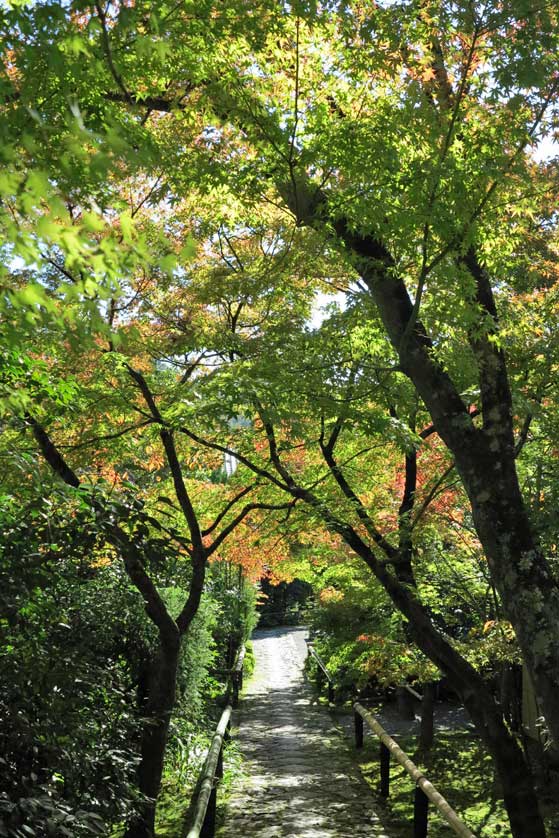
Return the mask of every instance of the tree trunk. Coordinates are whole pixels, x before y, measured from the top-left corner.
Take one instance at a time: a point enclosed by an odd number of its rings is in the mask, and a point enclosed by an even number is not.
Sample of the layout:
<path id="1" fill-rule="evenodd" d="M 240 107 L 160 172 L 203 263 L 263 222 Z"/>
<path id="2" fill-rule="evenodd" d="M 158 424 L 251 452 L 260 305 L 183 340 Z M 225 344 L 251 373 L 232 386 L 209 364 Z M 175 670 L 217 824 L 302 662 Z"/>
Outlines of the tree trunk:
<path id="1" fill-rule="evenodd" d="M 400 369 L 414 385 L 431 416 L 437 432 L 453 456 L 471 503 L 476 529 L 487 556 L 493 580 L 502 595 L 507 615 L 516 630 L 521 649 L 534 675 L 535 685 L 549 715 L 548 721 L 559 742 L 559 704 L 555 701 L 559 682 L 559 591 L 531 531 L 516 475 L 510 395 L 503 356 L 486 345 L 480 346 L 483 428 L 477 427 L 454 382 L 437 356 L 437 349 L 418 316 L 418 305 L 413 304 L 394 258 L 382 241 L 371 235 L 362 235 L 347 218 L 328 212 L 328 195 L 304 182 L 298 184 L 309 199 L 301 212 L 295 189 L 279 187 L 282 195 L 300 223 L 324 229 L 325 218 L 331 222 L 331 231 L 350 253 L 400 361 Z M 397 560 L 403 556 L 368 526 L 368 534 L 389 561 L 379 562 L 375 553 L 352 526 L 342 521 L 308 490 L 296 485 L 269 446 L 275 466 L 287 482 L 293 496 L 307 501 L 368 565 L 401 613 L 408 619 L 415 644 L 446 674 L 452 687 L 461 698 L 497 767 L 513 838 L 545 838 L 546 833 L 530 769 L 514 735 L 506 727 L 499 706 L 479 673 L 461 656 L 431 620 L 428 613 L 413 590 L 412 579 L 406 585 L 397 579 Z M 328 446 L 322 446 L 323 455 L 343 489 L 343 477 L 329 456 Z M 348 486 L 345 496 L 352 498 L 352 489 Z"/>
<path id="2" fill-rule="evenodd" d="M 439 657 L 439 664 L 447 676 L 452 687 L 461 698 L 478 731 L 482 740 L 493 758 L 502 788 L 505 807 L 508 815 L 513 838 L 545 838 L 546 832 L 534 786 L 533 776 L 522 749 L 516 738 L 509 730 L 504 722 L 500 708 L 480 676 L 476 673 L 471 681 L 467 671 L 469 664 L 462 659 L 466 667 L 460 666 L 461 661 L 446 661 L 452 665 L 448 666 L 431 647 L 431 659 Z M 429 637 L 424 645 L 424 652 L 431 646 Z"/>
<path id="3" fill-rule="evenodd" d="M 477 695 L 465 697 L 465 705 L 494 760 L 502 787 L 505 806 L 508 815 L 513 838 L 546 838 L 546 830 L 539 808 L 539 804 L 534 788 L 533 776 L 524 753 L 515 737 L 508 730 L 493 701 L 489 704 Z"/>
<path id="4" fill-rule="evenodd" d="M 394 567 L 387 562 L 380 562 L 371 548 L 351 526 L 341 521 L 326 507 L 318 502 L 311 492 L 298 488 L 300 496 L 321 514 L 329 528 L 341 535 L 350 548 L 365 561 L 399 611 L 407 618 L 409 631 L 417 647 L 446 674 L 452 688 L 460 697 L 475 724 L 480 736 L 494 760 L 501 783 L 513 838 L 545 838 L 545 828 L 534 787 L 533 777 L 522 750 L 504 722 L 500 707 L 479 672 L 454 648 L 449 640 L 435 625 L 413 586 L 401 582 Z"/>
<path id="5" fill-rule="evenodd" d="M 559 592 L 546 561 L 533 536 L 515 472 L 507 475 L 503 466 L 499 469 L 494 465 L 485 467 L 485 480 L 470 477 L 469 485 L 464 481 L 470 497 L 475 524 L 507 617 L 514 627 L 524 660 L 531 675 L 539 702 L 542 707 L 548 727 L 555 742 L 559 742 L 559 705 L 557 698 L 559 679 Z"/>
<path id="6" fill-rule="evenodd" d="M 493 758 L 503 789 L 504 800 L 510 822 L 512 838 L 545 838 L 545 830 L 530 768 L 518 743 L 504 722 L 500 707 L 480 674 L 452 645 L 448 638 L 435 626 L 427 609 L 421 602 L 413 585 L 402 582 L 398 577 L 398 552 L 390 546 L 381 545 L 384 554 L 391 557 L 390 561 L 379 561 L 373 549 L 352 526 L 341 520 L 308 490 L 295 486 L 294 491 L 320 514 L 329 528 L 340 535 L 351 549 L 365 561 L 396 607 L 407 618 L 409 631 L 416 645 L 446 674 L 453 689 L 459 696 L 470 714 L 483 741 Z M 343 479 L 334 472 L 343 489 Z M 351 494 L 351 487 L 346 488 Z"/>
<path id="7" fill-rule="evenodd" d="M 346 218 L 334 219 L 333 227 L 338 238 L 352 253 L 358 270 L 377 308 L 387 334 L 399 358 L 401 368 L 413 384 L 430 414 L 437 432 L 453 456 L 470 501 L 476 530 L 488 561 L 492 579 L 501 596 L 506 615 L 514 627 L 525 662 L 529 670 L 553 740 L 559 743 L 559 703 L 556 699 L 559 688 L 559 590 L 531 527 L 516 473 L 511 396 L 504 354 L 487 339 L 470 340 L 478 365 L 481 392 L 483 427 L 476 427 L 452 379 L 437 358 L 436 348 L 417 314 L 403 279 L 398 274 L 395 259 L 381 240 L 352 231 Z M 478 264 L 472 250 L 462 260 L 476 282 L 478 303 L 496 324 L 496 313 L 489 279 Z M 321 212 L 301 219 L 302 223 L 320 223 L 327 204 L 327 196 L 316 193 L 315 200 Z"/>
<path id="8" fill-rule="evenodd" d="M 423 696 L 421 704 L 421 722 L 419 742 L 419 750 L 422 752 L 428 752 L 432 746 L 434 737 L 434 715 L 435 693 L 435 684 L 432 682 L 426 682 L 423 686 Z"/>
<path id="9" fill-rule="evenodd" d="M 501 672 L 499 688 L 500 694 L 500 701 L 504 717 L 512 730 L 519 731 L 521 722 L 520 702 L 521 688 L 519 689 L 517 673 L 518 667 L 513 664 L 504 664 Z"/>
<path id="10" fill-rule="evenodd" d="M 513 838 L 545 838 L 546 833 L 536 794 L 531 769 L 517 740 L 505 724 L 500 707 L 480 674 L 462 657 L 433 623 L 428 612 L 418 599 L 414 590 L 402 584 L 386 567 L 377 562 L 372 552 L 361 549 L 358 554 L 365 560 L 387 592 L 395 605 L 409 620 L 409 629 L 415 643 L 446 675 L 453 690 L 458 694 L 471 717 L 482 740 L 493 758 L 503 791 L 503 795 Z"/>
<path id="11" fill-rule="evenodd" d="M 512 838 L 545 838 L 546 833 L 538 802 L 531 770 L 526 761 L 524 753 L 513 734 L 509 731 L 503 719 L 500 709 L 491 693 L 477 673 L 475 681 L 469 685 L 445 667 L 441 666 L 446 672 L 451 685 L 461 698 L 476 727 L 481 738 L 494 760 L 503 791 L 503 797 L 510 823 Z"/>
<path id="12" fill-rule="evenodd" d="M 429 354 L 429 340 L 417 323 L 418 334 L 407 344 L 394 324 L 394 309 L 403 306 L 402 319 L 411 317 L 411 303 L 402 282 L 398 294 L 392 286 L 400 284 L 391 277 L 372 284 L 373 294 L 394 344 L 398 349 L 403 370 L 412 381 L 430 413 L 439 434 L 455 458 L 455 463 L 470 501 L 475 527 L 488 562 L 492 579 L 501 597 L 504 611 L 514 628 L 523 657 L 530 672 L 551 733 L 555 741 L 559 742 L 559 704 L 556 699 L 559 683 L 559 589 L 532 530 L 518 481 L 510 415 L 497 417 L 499 408 L 495 407 L 481 429 L 474 427 L 449 378 Z M 500 406 L 501 415 L 508 412 L 505 404 Z"/>
<path id="13" fill-rule="evenodd" d="M 138 788 L 143 798 L 129 823 L 124 838 L 154 838 L 156 802 L 160 790 L 169 725 L 175 702 L 176 682 L 180 648 L 180 639 L 178 635 L 175 640 L 161 641 L 151 672 L 149 697 L 146 708 L 141 740 L 141 758 L 138 770 Z"/>
<path id="14" fill-rule="evenodd" d="M 398 711 L 400 716 L 403 720 L 411 721 L 415 720 L 415 715 L 413 703 L 413 698 L 405 687 L 406 686 L 400 686 L 396 688 L 396 695 Z"/>

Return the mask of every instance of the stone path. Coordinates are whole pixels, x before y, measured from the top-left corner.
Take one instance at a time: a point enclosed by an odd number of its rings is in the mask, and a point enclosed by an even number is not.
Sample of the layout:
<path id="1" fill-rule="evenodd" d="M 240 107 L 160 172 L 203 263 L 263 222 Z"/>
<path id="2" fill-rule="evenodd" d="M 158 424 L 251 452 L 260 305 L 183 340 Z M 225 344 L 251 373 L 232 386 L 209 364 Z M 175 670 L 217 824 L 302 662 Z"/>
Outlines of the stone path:
<path id="1" fill-rule="evenodd" d="M 234 722 L 239 729 L 233 732 L 243 758 L 243 772 L 236 780 L 226 807 L 224 823 L 218 833 L 219 838 L 387 838 L 373 807 L 372 795 L 354 763 L 351 753 L 326 710 L 313 702 L 313 695 L 302 674 L 306 653 L 305 630 L 297 628 L 257 630 L 252 638 L 256 664 L 253 676 L 246 685 Z"/>

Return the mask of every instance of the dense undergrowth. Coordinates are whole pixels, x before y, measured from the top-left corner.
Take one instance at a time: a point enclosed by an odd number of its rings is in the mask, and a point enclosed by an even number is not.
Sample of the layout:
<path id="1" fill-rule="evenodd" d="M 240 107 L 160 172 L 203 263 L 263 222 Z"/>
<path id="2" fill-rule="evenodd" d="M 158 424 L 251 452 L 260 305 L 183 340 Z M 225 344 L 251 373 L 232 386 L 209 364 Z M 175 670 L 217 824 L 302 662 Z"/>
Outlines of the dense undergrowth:
<path id="1" fill-rule="evenodd" d="M 155 632 L 136 590 L 132 587 L 120 563 L 108 552 L 90 515 L 63 496 L 47 506 L 42 498 L 22 510 L 6 496 L 0 510 L 4 526 L 0 568 L 0 660 L 3 676 L 0 685 L 0 835 L 12 838 L 86 838 L 116 830 L 126 819 L 137 798 L 135 774 L 139 758 L 139 729 L 146 686 L 146 666 L 155 645 Z M 159 818 L 162 835 L 177 835 L 174 824 L 188 807 L 188 792 L 199 769 L 220 708 L 232 652 L 248 634 L 254 622 L 255 593 L 252 585 L 233 586 L 226 564 L 212 565 L 201 606 L 182 647 L 177 684 L 177 701 L 171 724 Z M 170 613 L 179 612 L 188 582 L 188 567 L 182 569 L 175 556 L 168 554 L 152 565 Z"/>

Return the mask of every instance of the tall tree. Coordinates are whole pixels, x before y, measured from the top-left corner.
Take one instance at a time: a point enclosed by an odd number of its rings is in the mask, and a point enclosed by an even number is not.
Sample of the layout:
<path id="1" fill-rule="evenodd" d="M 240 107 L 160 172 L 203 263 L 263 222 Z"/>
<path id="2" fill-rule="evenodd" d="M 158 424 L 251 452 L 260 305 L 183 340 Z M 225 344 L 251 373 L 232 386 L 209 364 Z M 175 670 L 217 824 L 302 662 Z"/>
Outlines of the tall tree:
<path id="1" fill-rule="evenodd" d="M 251 370 L 238 367 L 234 384 L 216 380 L 206 392 L 206 399 L 219 398 L 221 405 L 237 399 L 243 391 L 255 406 L 255 439 L 246 431 L 236 435 L 235 454 L 241 465 L 292 498 L 308 526 L 325 527 L 365 562 L 406 620 L 412 640 L 444 673 L 466 706 L 499 771 L 513 835 L 545 835 L 529 765 L 515 736 L 508 728 L 500 705 L 484 677 L 445 630 L 431 609 L 431 596 L 425 581 L 420 549 L 422 524 L 456 465 L 444 457 L 430 479 L 425 481 L 427 446 L 435 434 L 434 425 L 416 426 L 426 420 L 425 407 L 420 408 L 401 371 L 387 365 L 380 322 L 374 331 L 368 318 L 363 321 L 358 303 L 352 315 L 348 312 L 315 335 L 294 336 L 274 348 L 275 364 L 254 358 Z M 234 452 L 215 435 L 202 440 L 187 420 L 181 427 L 181 432 L 214 450 Z M 254 403 L 254 381 L 271 374 L 271 366 L 275 366 L 273 394 L 262 390 Z M 401 478 L 394 487 L 394 467 L 399 457 Z M 301 526 L 297 518 L 291 521 L 296 533 Z M 449 550 L 457 534 L 449 531 Z"/>
<path id="2" fill-rule="evenodd" d="M 178 223 L 174 238 L 162 243 L 155 226 L 169 222 L 162 208 L 139 212 L 137 222 L 163 256 L 170 246 L 181 269 L 163 272 L 160 262 L 134 265 L 109 298 L 76 299 L 73 327 L 56 316 L 61 300 L 60 285 L 72 276 L 73 265 L 59 253 L 54 273 L 47 264 L 35 269 L 55 314 L 34 337 L 33 352 L 48 371 L 49 388 L 44 387 L 43 373 L 36 382 L 16 379 L 21 426 L 31 429 L 37 448 L 56 476 L 78 493 L 96 515 L 103 535 L 121 558 L 130 580 L 142 596 L 147 614 L 158 630 L 158 646 L 146 672 L 142 737 L 138 781 L 142 799 L 127 831 L 128 838 L 152 838 L 157 804 L 170 719 L 174 705 L 179 654 L 201 601 L 208 561 L 228 550 L 231 558 L 252 577 L 273 550 L 257 553 L 249 548 L 264 521 L 259 517 L 290 511 L 292 500 L 274 500 L 254 479 L 244 483 L 233 477 L 227 484 L 222 453 L 214 453 L 180 433 L 180 422 L 197 410 L 205 381 L 214 379 L 218 370 L 226 381 L 232 358 L 239 354 L 239 346 L 257 346 L 265 324 L 277 331 L 283 321 L 303 322 L 312 291 L 299 276 L 297 264 L 281 245 L 267 247 L 261 230 L 242 237 L 229 237 L 226 229 L 205 242 L 203 258 L 194 257 L 184 225 Z M 166 545 L 176 545 L 190 571 L 186 597 L 178 615 L 172 614 L 158 585 L 158 562 L 165 561 Z M 280 311 L 281 294 L 275 289 L 269 273 L 277 260 L 292 268 L 292 281 L 301 293 L 293 294 L 288 310 Z M 197 418 L 199 431 L 214 417 L 226 422 L 235 416 L 228 406 L 208 401 Z M 233 273 L 250 258 L 252 271 L 250 282 L 223 284 L 223 269 Z M 94 331 L 88 336 L 77 326 L 85 320 Z M 241 532 L 230 547 L 226 542 L 239 527 Z M 233 433 L 226 423 L 224 434 Z M 95 317 L 88 318 L 93 304 Z"/>

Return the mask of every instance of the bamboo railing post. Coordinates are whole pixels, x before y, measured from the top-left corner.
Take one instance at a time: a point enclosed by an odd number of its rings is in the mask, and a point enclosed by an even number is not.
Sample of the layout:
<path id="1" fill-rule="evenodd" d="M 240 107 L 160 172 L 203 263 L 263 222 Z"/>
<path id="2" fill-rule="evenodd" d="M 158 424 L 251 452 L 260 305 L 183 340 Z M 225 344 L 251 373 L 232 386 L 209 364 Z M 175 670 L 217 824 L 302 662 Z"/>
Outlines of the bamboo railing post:
<path id="1" fill-rule="evenodd" d="M 224 745 L 230 738 L 231 716 L 233 705 L 238 699 L 239 682 L 242 686 L 242 671 L 246 647 L 242 646 L 233 669 L 230 673 L 230 686 L 226 694 L 228 703 L 222 714 L 211 742 L 207 756 L 199 778 L 197 796 L 192 807 L 192 823 L 185 838 L 215 838 L 217 800 L 217 788 L 218 782 L 223 776 Z"/>
<path id="2" fill-rule="evenodd" d="M 387 746 L 381 741 L 380 748 L 380 795 L 385 798 L 388 798 L 389 794 L 390 776 L 390 752 Z"/>
<path id="3" fill-rule="evenodd" d="M 231 673 L 232 699 L 232 703 L 233 707 L 237 707 L 239 698 L 239 694 L 243 686 L 243 667 L 246 650 L 245 646 L 242 646 L 240 650 L 234 667 Z"/>
<path id="4" fill-rule="evenodd" d="M 232 711 L 232 707 L 230 703 L 223 712 L 211 743 L 201 775 L 197 799 L 193 809 L 193 818 L 192 825 L 187 834 L 187 838 L 214 838 L 215 832 L 217 797 L 216 778 L 219 772 L 219 763 L 222 758 L 223 742 Z"/>
<path id="5" fill-rule="evenodd" d="M 329 703 L 334 703 L 335 693 L 334 682 L 320 657 L 313 647 L 311 643 L 307 642 L 307 651 L 315 660 L 317 664 L 316 679 L 316 684 L 319 694 L 326 678 L 328 685 L 328 699 Z"/>
<path id="6" fill-rule="evenodd" d="M 427 751 L 431 748 L 434 738 L 434 714 L 435 692 L 435 684 L 431 682 L 424 683 L 421 705 L 421 720 L 419 742 L 419 749 L 422 751 Z"/>
<path id="7" fill-rule="evenodd" d="M 364 723 L 363 719 L 359 713 L 354 709 L 354 721 L 355 743 L 356 748 L 362 748 L 364 740 Z"/>
<path id="8" fill-rule="evenodd" d="M 419 786 L 416 786 L 414 796 L 414 838 L 427 838 L 428 824 L 428 816 L 429 800 L 425 794 Z"/>
<path id="9" fill-rule="evenodd" d="M 371 729 L 378 737 L 389 753 L 405 770 L 415 782 L 419 790 L 428 798 L 455 833 L 463 838 L 475 838 L 474 834 L 459 817 L 445 799 L 409 758 L 396 742 L 382 727 L 376 718 L 357 701 L 354 705 L 354 711 L 358 713 Z M 423 800 L 418 799 L 418 806 L 426 827 L 426 815 L 424 811 L 425 805 Z M 381 763 L 386 761 L 386 756 L 381 756 Z M 422 833 L 424 838 L 426 833 Z"/>

